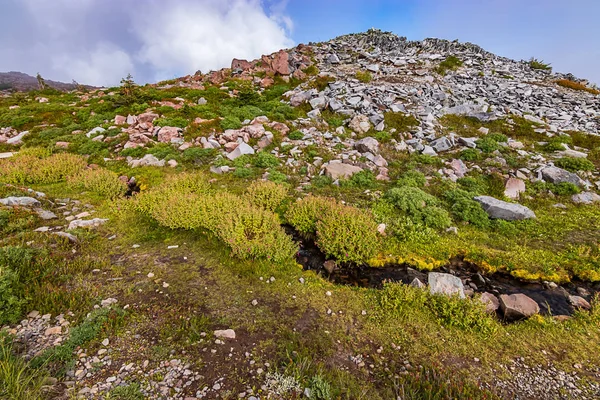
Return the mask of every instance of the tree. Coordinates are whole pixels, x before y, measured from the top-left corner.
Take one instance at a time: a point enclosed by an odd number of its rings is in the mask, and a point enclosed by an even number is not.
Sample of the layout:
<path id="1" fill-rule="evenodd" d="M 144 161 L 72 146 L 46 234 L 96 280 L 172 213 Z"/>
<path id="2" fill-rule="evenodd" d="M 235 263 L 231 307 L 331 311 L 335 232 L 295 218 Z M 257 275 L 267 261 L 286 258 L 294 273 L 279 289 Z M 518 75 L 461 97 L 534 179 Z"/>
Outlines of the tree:
<path id="1" fill-rule="evenodd" d="M 136 85 L 133 78 L 131 74 L 128 74 L 127 77 L 122 79 L 120 83 L 121 83 L 121 91 L 122 95 L 129 99 L 133 97 Z"/>
<path id="2" fill-rule="evenodd" d="M 46 89 L 48 87 L 44 79 L 40 74 L 39 71 L 36 76 L 36 78 L 38 82 L 39 90 L 42 91 Z"/>

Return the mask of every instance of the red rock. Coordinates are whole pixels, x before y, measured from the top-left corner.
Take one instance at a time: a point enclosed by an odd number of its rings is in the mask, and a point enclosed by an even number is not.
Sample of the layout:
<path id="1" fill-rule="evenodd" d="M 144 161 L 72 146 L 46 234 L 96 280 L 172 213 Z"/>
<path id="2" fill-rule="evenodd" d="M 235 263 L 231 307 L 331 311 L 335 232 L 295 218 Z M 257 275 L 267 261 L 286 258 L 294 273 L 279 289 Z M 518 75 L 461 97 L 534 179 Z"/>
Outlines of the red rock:
<path id="1" fill-rule="evenodd" d="M 486 312 L 490 313 L 494 313 L 500 306 L 499 302 L 496 296 L 490 293 L 486 292 L 484 292 L 479 299 L 484 304 L 486 308 Z"/>
<path id="2" fill-rule="evenodd" d="M 513 294 L 511 295 L 500 295 L 500 307 L 504 314 L 505 319 L 512 320 L 527 318 L 540 312 L 539 305 L 531 298 L 523 294 Z"/>
<path id="3" fill-rule="evenodd" d="M 226 143 L 225 143 L 224 147 L 227 152 L 231 152 L 236 149 L 239 145 L 239 143 L 235 142 L 228 142 Z"/>
<path id="4" fill-rule="evenodd" d="M 171 143 L 173 139 L 183 138 L 182 131 L 182 129 L 177 127 L 163 127 L 159 130 L 158 135 L 158 141 L 164 143 Z"/>
<path id="5" fill-rule="evenodd" d="M 284 135 L 288 135 L 287 134 L 290 130 L 288 126 L 280 122 L 273 122 L 269 124 L 269 128 L 270 127 Z"/>
<path id="6" fill-rule="evenodd" d="M 274 80 L 273 79 L 269 77 L 266 77 L 261 80 L 260 85 L 262 88 L 266 88 L 271 86 L 274 84 Z"/>
<path id="7" fill-rule="evenodd" d="M 578 308 L 580 308 L 588 310 L 592 307 L 591 306 L 589 302 L 583 298 L 579 296 L 575 296 L 571 295 L 573 296 L 569 296 L 569 303 L 573 305 L 573 307 Z"/>
<path id="8" fill-rule="evenodd" d="M 525 182 L 520 179 L 511 177 L 507 181 L 505 185 L 505 190 L 504 195 L 508 198 L 515 200 L 519 198 L 520 194 L 526 191 Z"/>
<path id="9" fill-rule="evenodd" d="M 67 142 L 60 141 L 55 143 L 56 147 L 61 148 L 68 148 L 70 143 L 68 142 Z"/>
<path id="10" fill-rule="evenodd" d="M 239 69 L 240 69 L 245 71 L 251 69 L 253 66 L 253 64 L 247 60 L 237 59 L 234 58 L 232 61 L 231 68 L 232 70 Z"/>
<path id="11" fill-rule="evenodd" d="M 297 69 L 292 75 L 293 78 L 301 80 L 304 80 L 307 76 L 301 69 Z"/>
<path id="12" fill-rule="evenodd" d="M 125 125 L 126 123 L 126 117 L 118 115 L 116 117 L 115 115 L 114 123 L 117 125 Z"/>

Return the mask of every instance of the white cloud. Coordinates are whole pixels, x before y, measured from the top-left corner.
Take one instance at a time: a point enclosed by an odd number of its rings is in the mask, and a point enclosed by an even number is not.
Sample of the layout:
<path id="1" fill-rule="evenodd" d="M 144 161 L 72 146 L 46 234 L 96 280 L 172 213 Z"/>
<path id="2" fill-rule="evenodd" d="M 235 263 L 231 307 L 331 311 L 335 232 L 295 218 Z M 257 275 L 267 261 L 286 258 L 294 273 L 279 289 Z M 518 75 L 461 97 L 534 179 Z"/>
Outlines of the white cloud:
<path id="1" fill-rule="evenodd" d="M 204 72 L 229 66 L 232 58 L 242 58 L 251 59 L 294 45 L 280 22 L 284 22 L 281 15 L 273 16 L 267 15 L 260 2 L 253 0 L 203 0 L 194 2 L 171 4 L 166 10 L 163 3 L 154 3 L 139 14 L 135 14 L 133 21 L 133 32 L 143 44 L 137 55 L 139 60 L 150 65 L 155 72 L 155 80 L 166 79 L 200 70 Z M 283 25 L 290 26 L 287 22 Z"/>
<path id="2" fill-rule="evenodd" d="M 117 85 L 121 78 L 125 77 L 128 73 L 133 73 L 135 68 L 130 56 L 123 50 L 109 43 L 100 43 L 91 51 L 82 53 L 75 56 L 69 55 L 61 55 L 55 56 L 52 60 L 52 66 L 54 70 L 62 76 L 69 76 L 77 81 L 81 83 L 97 86 L 108 86 Z"/>
<path id="3" fill-rule="evenodd" d="M 130 72 L 138 82 L 154 81 L 190 74 L 200 69 L 204 72 L 229 66 L 233 58 L 253 59 L 293 45 L 289 33 L 293 25 L 285 11 L 286 0 L 264 0 L 267 4 L 266 9 L 260 0 L 115 0 L 0 0 L 4 2 L 0 15 L 0 71 L 16 70 L 32 74 L 39 72 L 47 79 L 69 82 L 73 79 L 85 84 L 100 85 L 113 85 Z"/>

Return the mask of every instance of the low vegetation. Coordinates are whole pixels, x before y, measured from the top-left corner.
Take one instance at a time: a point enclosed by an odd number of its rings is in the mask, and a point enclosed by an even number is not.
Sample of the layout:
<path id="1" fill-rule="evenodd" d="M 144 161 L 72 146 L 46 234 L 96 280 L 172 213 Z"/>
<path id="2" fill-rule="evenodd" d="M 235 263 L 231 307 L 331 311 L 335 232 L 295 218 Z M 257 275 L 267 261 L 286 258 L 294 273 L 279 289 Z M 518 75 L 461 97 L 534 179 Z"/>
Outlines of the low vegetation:
<path id="1" fill-rule="evenodd" d="M 560 86 L 574 90 L 585 91 L 594 95 L 596 95 L 600 94 L 600 91 L 586 86 L 581 83 L 574 81 L 566 79 L 562 79 L 555 82 Z"/>

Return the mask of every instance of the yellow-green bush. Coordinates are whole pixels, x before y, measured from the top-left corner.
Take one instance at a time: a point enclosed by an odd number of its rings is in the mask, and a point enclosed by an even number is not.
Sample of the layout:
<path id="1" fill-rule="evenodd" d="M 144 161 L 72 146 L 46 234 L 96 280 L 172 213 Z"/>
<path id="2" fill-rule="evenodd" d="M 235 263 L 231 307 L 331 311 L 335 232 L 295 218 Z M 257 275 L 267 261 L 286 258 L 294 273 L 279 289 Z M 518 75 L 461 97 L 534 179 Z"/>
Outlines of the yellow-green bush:
<path id="1" fill-rule="evenodd" d="M 248 187 L 244 197 L 251 203 L 258 207 L 260 207 L 273 212 L 283 201 L 287 194 L 287 189 L 283 186 L 270 181 L 255 181 Z"/>
<path id="2" fill-rule="evenodd" d="M 68 178 L 68 183 L 73 187 L 93 192 L 109 199 L 113 199 L 121 196 L 127 191 L 127 184 L 118 178 L 120 177 L 114 172 L 101 168 L 97 168 L 95 169 L 87 169 L 79 173 Z"/>
<path id="3" fill-rule="evenodd" d="M 373 216 L 368 212 L 349 206 L 344 205 L 333 199 L 315 196 L 309 196 L 298 201 L 291 206 L 286 215 L 287 221 L 300 233 L 305 236 L 315 235 L 318 247 L 329 257 L 333 257 L 341 262 L 364 263 L 377 254 L 379 247 L 379 240 L 377 232 L 377 225 Z"/>
<path id="4" fill-rule="evenodd" d="M 209 231 L 230 247 L 234 255 L 241 258 L 264 258 L 278 262 L 291 259 L 297 250 L 297 246 L 281 227 L 278 217 L 268 209 L 256 206 L 245 197 L 241 197 L 225 192 L 211 193 L 208 184 L 200 183 L 200 178 L 191 176 L 179 177 L 169 181 L 152 190 L 137 196 L 135 205 L 139 211 L 155 219 L 159 224 L 174 229 L 203 229 Z"/>
<path id="5" fill-rule="evenodd" d="M 285 216 L 288 223 L 292 225 L 299 233 L 306 236 L 316 233 L 316 227 L 319 217 L 334 204 L 336 204 L 337 200 L 318 196 L 308 196 L 297 201 L 290 207 Z"/>
<path id="6" fill-rule="evenodd" d="M 3 160 L 0 163 L 0 181 L 13 184 L 46 184 L 59 182 L 64 180 L 68 177 L 76 174 L 83 170 L 87 165 L 86 159 L 80 156 L 66 153 L 52 155 L 44 158 L 39 158 L 33 155 L 27 154 Z"/>
<path id="7" fill-rule="evenodd" d="M 316 225 L 317 245 L 328 257 L 332 257 L 341 262 L 345 262 L 360 263 L 365 262 L 377 254 L 379 246 L 379 240 L 377 230 L 377 226 L 371 214 L 367 212 L 353 207 L 339 205 L 330 208 L 318 221 Z"/>

